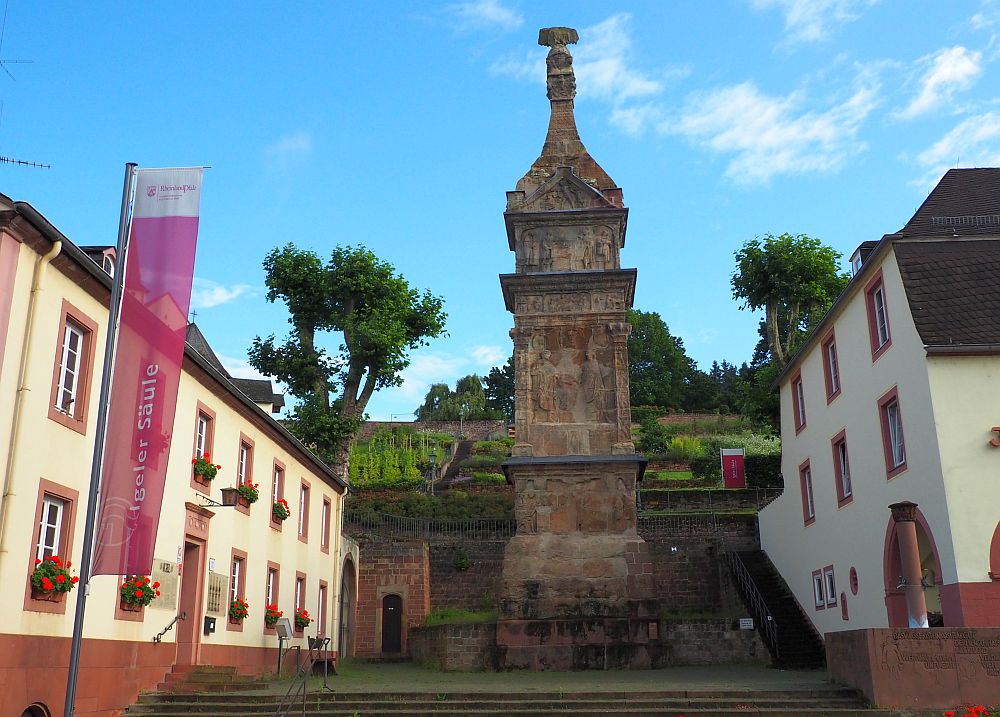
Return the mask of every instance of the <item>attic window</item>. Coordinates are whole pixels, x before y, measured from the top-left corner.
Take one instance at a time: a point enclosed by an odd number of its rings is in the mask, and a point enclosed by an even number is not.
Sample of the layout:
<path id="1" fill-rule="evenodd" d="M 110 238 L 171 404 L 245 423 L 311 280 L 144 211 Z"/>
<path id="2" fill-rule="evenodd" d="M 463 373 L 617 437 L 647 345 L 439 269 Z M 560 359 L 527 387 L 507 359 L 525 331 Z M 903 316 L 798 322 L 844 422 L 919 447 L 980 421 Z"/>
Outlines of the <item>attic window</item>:
<path id="1" fill-rule="evenodd" d="M 102 267 L 104 271 L 108 274 L 113 277 L 114 276 L 115 262 L 114 256 L 110 254 L 105 254 L 103 258 Z"/>

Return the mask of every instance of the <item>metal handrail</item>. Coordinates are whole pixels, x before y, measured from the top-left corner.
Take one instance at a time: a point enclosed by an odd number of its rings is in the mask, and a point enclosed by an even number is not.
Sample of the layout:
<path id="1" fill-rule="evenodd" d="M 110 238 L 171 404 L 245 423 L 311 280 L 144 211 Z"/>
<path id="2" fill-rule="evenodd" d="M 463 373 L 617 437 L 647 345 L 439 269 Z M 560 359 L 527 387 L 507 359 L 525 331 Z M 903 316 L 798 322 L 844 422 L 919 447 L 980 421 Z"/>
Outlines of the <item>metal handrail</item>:
<path id="1" fill-rule="evenodd" d="M 726 555 L 727 560 L 737 584 L 757 622 L 760 627 L 763 636 L 775 659 L 779 659 L 778 635 L 778 625 L 741 557 L 734 551 L 728 551 Z"/>
<path id="2" fill-rule="evenodd" d="M 186 611 L 183 611 L 175 616 L 167 626 L 159 633 L 153 637 L 153 643 L 160 643 L 164 635 L 173 628 L 176 622 L 186 620 Z"/>
<path id="3" fill-rule="evenodd" d="M 305 717 L 308 686 L 308 679 L 312 672 L 315 662 L 320 656 L 320 649 L 326 642 L 317 638 L 308 638 L 308 649 L 305 661 L 301 660 L 301 646 L 297 645 L 287 648 L 286 652 L 292 649 L 296 650 L 299 661 L 296 673 L 293 677 L 289 686 L 274 712 L 274 717 L 286 717 L 301 694 L 301 715 Z"/>

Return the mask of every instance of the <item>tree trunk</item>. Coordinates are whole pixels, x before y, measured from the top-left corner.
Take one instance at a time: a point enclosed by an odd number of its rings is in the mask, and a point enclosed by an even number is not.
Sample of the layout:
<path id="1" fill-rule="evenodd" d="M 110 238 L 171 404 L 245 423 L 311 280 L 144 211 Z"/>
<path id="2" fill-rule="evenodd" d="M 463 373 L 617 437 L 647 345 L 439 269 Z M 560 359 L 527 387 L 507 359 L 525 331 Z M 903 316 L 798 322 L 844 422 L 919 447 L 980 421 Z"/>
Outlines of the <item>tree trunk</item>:
<path id="1" fill-rule="evenodd" d="M 781 344 L 778 327 L 777 304 L 777 300 L 769 300 L 766 304 L 766 328 L 769 346 L 771 351 L 772 357 L 780 369 L 786 365 L 787 358 Z"/>

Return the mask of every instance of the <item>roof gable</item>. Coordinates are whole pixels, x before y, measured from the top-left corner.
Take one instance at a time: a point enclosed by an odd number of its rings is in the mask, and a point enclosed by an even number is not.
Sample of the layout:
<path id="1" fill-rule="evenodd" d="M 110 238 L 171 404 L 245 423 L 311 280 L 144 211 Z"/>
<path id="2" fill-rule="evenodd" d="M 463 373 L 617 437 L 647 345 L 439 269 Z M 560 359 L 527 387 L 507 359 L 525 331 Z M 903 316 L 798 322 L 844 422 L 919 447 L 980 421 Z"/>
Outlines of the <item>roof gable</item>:
<path id="1" fill-rule="evenodd" d="M 978 168 L 974 169 L 952 169 L 946 173 L 906 225 L 897 233 L 902 236 L 944 237 L 957 236 L 1000 236 L 1000 168 Z"/>

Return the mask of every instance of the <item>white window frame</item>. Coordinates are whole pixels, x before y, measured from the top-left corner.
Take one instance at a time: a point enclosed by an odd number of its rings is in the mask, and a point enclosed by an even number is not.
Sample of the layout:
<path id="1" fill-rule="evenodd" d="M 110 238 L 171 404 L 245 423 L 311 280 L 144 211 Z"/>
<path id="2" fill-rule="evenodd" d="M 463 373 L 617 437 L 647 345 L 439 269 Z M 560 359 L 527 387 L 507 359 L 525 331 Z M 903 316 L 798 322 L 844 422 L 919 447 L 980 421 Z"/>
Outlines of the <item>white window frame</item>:
<path id="1" fill-rule="evenodd" d="M 849 457 L 846 440 L 846 438 L 836 444 L 837 458 L 839 464 L 841 488 L 843 498 L 847 498 L 852 496 L 852 491 L 849 461 Z"/>
<path id="2" fill-rule="evenodd" d="M 837 602 L 836 587 L 833 567 L 823 569 L 823 578 L 824 590 L 826 594 L 826 606 L 831 607 L 835 606 Z"/>
<path id="3" fill-rule="evenodd" d="M 318 607 L 316 615 L 317 627 L 318 634 L 326 634 L 326 616 L 327 586 L 320 584 L 318 591 Z"/>
<path id="4" fill-rule="evenodd" d="M 304 484 L 300 484 L 299 506 L 298 523 L 298 537 L 305 537 L 306 522 L 306 518 L 308 507 L 309 488 Z"/>
<path id="5" fill-rule="evenodd" d="M 836 394 L 840 389 L 839 365 L 835 341 L 831 341 L 826 345 L 827 362 L 830 379 L 830 396 Z"/>
<path id="6" fill-rule="evenodd" d="M 794 384 L 793 387 L 797 409 L 796 422 L 796 429 L 802 428 L 806 423 L 806 418 L 804 396 L 804 385 L 800 376 Z"/>
<path id="7" fill-rule="evenodd" d="M 814 596 L 814 607 L 821 609 L 826 607 L 825 582 L 821 571 L 814 571 L 811 576 Z"/>
<path id="8" fill-rule="evenodd" d="M 330 512 L 332 508 L 332 504 L 328 500 L 323 500 L 322 503 L 320 534 L 321 547 L 329 547 Z"/>
<path id="9" fill-rule="evenodd" d="M 294 610 L 298 610 L 305 607 L 304 600 L 304 586 L 305 580 L 298 576 L 295 581 L 294 596 Z"/>
<path id="10" fill-rule="evenodd" d="M 277 587 L 278 571 L 273 568 L 268 568 L 266 582 L 266 604 L 271 605 L 275 604 L 275 600 L 274 595 Z"/>
<path id="11" fill-rule="evenodd" d="M 55 406 L 56 410 L 74 418 L 78 417 L 76 407 L 87 331 L 67 317 L 63 336 Z M 74 337 L 76 341 L 75 349 L 72 345 Z"/>
<path id="12" fill-rule="evenodd" d="M 237 485 L 241 485 L 245 483 L 247 478 L 246 470 L 248 465 L 250 448 L 245 442 L 241 441 L 240 443 L 238 463 L 237 474 Z"/>
<path id="13" fill-rule="evenodd" d="M 275 466 L 273 471 L 272 482 L 272 489 L 271 493 L 272 501 L 272 505 L 280 499 L 279 490 L 283 481 L 283 470 L 280 466 Z"/>
<path id="14" fill-rule="evenodd" d="M 905 464 L 906 460 L 904 439 L 899 404 L 898 400 L 892 400 L 883 407 L 886 414 L 886 423 L 888 428 L 889 436 L 890 450 L 892 455 L 893 463 L 892 467 L 897 468 Z"/>
<path id="15" fill-rule="evenodd" d="M 68 505 L 67 501 L 48 494 L 43 494 L 41 514 L 39 525 L 38 540 L 36 544 L 36 559 L 43 560 L 51 556 L 60 554 L 62 537 L 63 523 Z M 46 533 L 51 528 L 53 539 L 49 545 L 46 540 Z M 50 520 L 50 508 L 55 508 L 54 520 Z"/>
<path id="16" fill-rule="evenodd" d="M 885 300 L 884 284 L 880 284 L 872 291 L 873 313 L 875 320 L 876 336 L 878 340 L 878 348 L 880 348 L 888 343 L 890 337 Z"/>
<path id="17" fill-rule="evenodd" d="M 804 468 L 803 475 L 803 482 L 806 493 L 806 498 L 807 520 L 815 519 L 816 515 L 811 472 L 811 466 Z"/>
<path id="18" fill-rule="evenodd" d="M 232 558 L 231 573 L 231 586 L 230 590 L 231 594 L 231 602 L 241 598 L 240 591 L 240 581 L 245 567 L 243 558 L 234 554 Z"/>
<path id="19" fill-rule="evenodd" d="M 206 452 L 210 418 L 200 410 L 197 414 L 195 455 L 196 459 L 204 456 Z"/>

